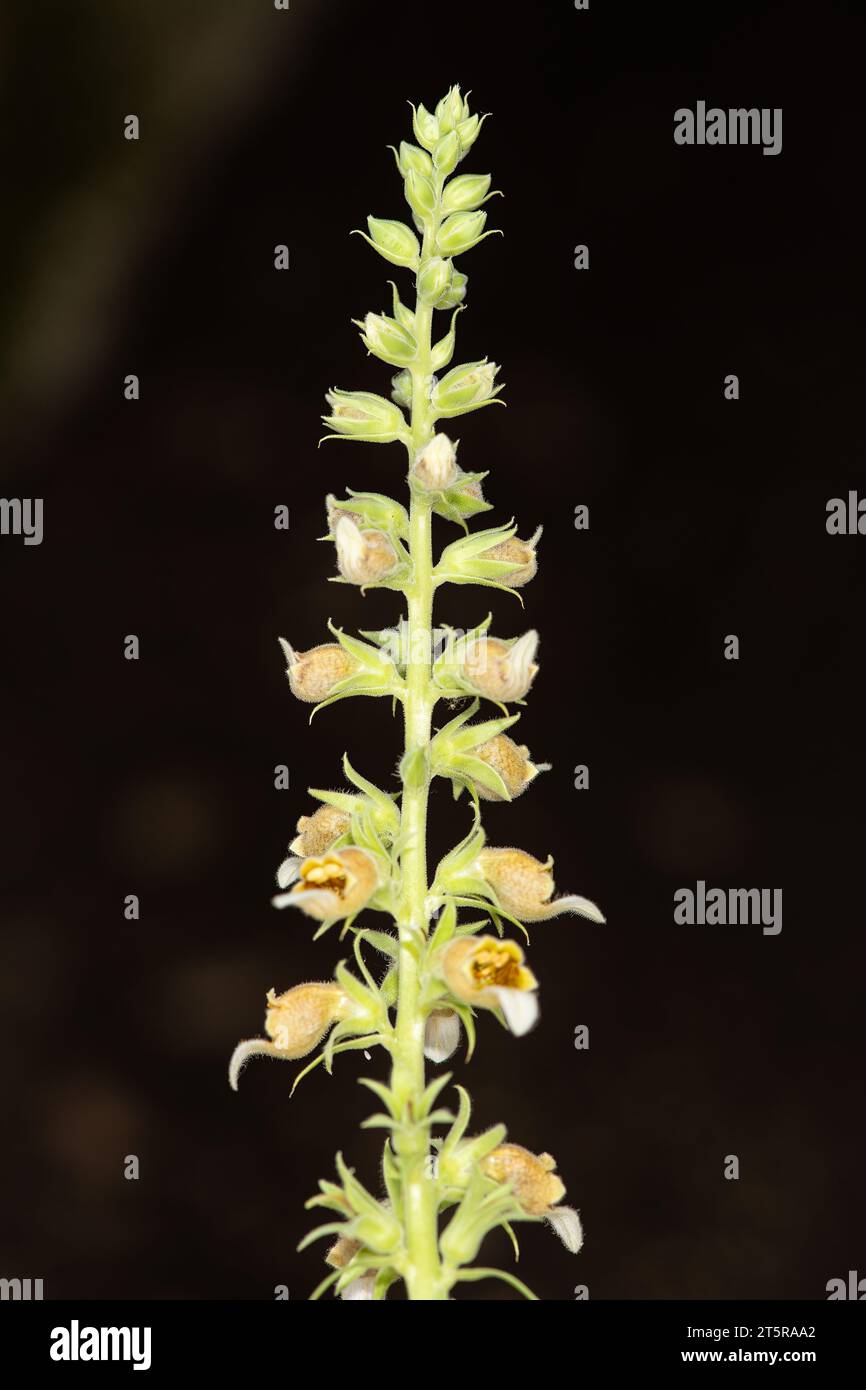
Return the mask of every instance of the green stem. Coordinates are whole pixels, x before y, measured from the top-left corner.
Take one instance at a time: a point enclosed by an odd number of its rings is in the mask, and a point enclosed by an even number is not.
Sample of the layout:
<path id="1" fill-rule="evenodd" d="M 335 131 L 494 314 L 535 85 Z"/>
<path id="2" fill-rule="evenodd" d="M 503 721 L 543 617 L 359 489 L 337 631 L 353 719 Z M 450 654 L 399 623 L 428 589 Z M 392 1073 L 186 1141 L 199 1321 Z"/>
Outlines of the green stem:
<path id="1" fill-rule="evenodd" d="M 438 1187 L 431 1171 L 427 1127 L 413 1123 L 425 1087 L 424 1048 L 425 1018 L 420 1006 L 421 981 L 416 957 L 418 933 L 427 931 L 428 919 L 426 904 L 428 889 L 426 852 L 427 810 L 430 778 L 427 756 L 435 697 L 432 687 L 431 664 L 433 586 L 431 536 L 431 500 L 413 490 L 410 505 L 410 550 L 414 575 L 407 593 L 408 609 L 407 696 L 405 702 L 405 753 L 402 801 L 402 832 L 399 988 L 393 1059 L 392 1086 L 405 1124 L 395 1137 L 395 1148 L 401 1172 L 405 1228 L 404 1278 L 410 1300 L 447 1300 L 449 1282 L 444 1276 L 438 1248 Z M 415 334 L 418 347 L 413 369 L 410 464 L 432 436 L 434 423 L 430 403 L 432 306 L 416 304 Z M 430 255 L 439 219 L 426 228 L 422 255 Z"/>

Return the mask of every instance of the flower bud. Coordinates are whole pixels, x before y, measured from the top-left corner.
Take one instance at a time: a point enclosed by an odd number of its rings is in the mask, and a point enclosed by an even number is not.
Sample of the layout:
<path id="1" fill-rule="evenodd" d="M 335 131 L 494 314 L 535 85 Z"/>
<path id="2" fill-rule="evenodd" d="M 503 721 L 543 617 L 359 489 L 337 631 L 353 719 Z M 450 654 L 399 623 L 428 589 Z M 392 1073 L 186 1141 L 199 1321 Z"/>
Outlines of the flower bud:
<path id="1" fill-rule="evenodd" d="M 518 745 L 505 734 L 501 734 L 472 749 L 472 754 L 490 766 L 502 779 L 512 799 L 518 796 L 538 774 L 539 770 L 529 759 L 528 747 Z M 474 780 L 473 785 L 480 798 L 493 801 L 503 801 L 502 795 Z"/>
<path id="2" fill-rule="evenodd" d="M 330 848 L 336 840 L 348 831 L 352 817 L 347 813 L 324 803 L 310 817 L 302 816 L 298 819 L 296 827 L 298 834 L 289 847 L 291 853 L 305 858 L 320 855 Z"/>
<path id="3" fill-rule="evenodd" d="M 564 912 L 574 912 L 600 923 L 605 920 L 598 907 L 587 899 L 574 895 L 551 901 L 555 886 L 551 870 L 553 862 L 552 857 L 543 863 L 520 849 L 486 847 L 479 852 L 476 863 L 479 871 L 495 893 L 497 901 L 504 911 L 521 921 L 547 920 Z"/>
<path id="4" fill-rule="evenodd" d="M 462 303 L 465 298 L 468 281 L 468 276 L 454 268 L 452 272 L 450 285 L 441 296 L 434 301 L 434 307 L 441 310 L 453 309 Z"/>
<path id="5" fill-rule="evenodd" d="M 455 367 L 436 384 L 432 393 L 432 403 L 435 414 L 441 417 L 455 416 L 483 405 L 495 397 L 502 388 L 493 386 L 499 367 L 484 360 Z"/>
<path id="6" fill-rule="evenodd" d="M 531 1029 L 538 1017 L 537 980 L 525 964 L 523 951 L 516 942 L 488 936 L 478 938 L 465 936 L 453 940 L 443 951 L 438 967 L 441 977 L 456 998 L 475 1007 L 501 1011 L 512 1033 L 520 1037 Z"/>
<path id="7" fill-rule="evenodd" d="M 417 345 L 414 336 L 394 319 L 387 316 L 368 313 L 363 321 L 354 321 L 362 330 L 361 334 L 362 340 L 369 351 L 390 365 L 403 366 L 414 361 L 417 351 Z"/>
<path id="8" fill-rule="evenodd" d="M 438 433 L 417 455 L 412 471 L 412 477 L 425 488 L 432 491 L 440 491 L 450 486 L 456 478 L 458 473 L 455 448 L 451 440 L 443 433 Z"/>
<path id="9" fill-rule="evenodd" d="M 350 1017 L 357 1009 L 340 985 L 328 982 L 302 984 L 279 996 L 272 990 L 268 992 L 265 1030 L 270 1040 L 254 1039 L 239 1043 L 232 1056 L 229 1068 L 229 1081 L 233 1090 L 237 1090 L 240 1071 L 250 1056 L 261 1055 L 293 1060 L 306 1056 L 321 1041 L 334 1022 Z"/>
<path id="10" fill-rule="evenodd" d="M 460 140 L 458 134 L 454 130 L 443 135 L 437 142 L 433 151 L 433 163 L 439 174 L 446 176 L 451 174 L 459 162 L 462 155 Z"/>
<path id="11" fill-rule="evenodd" d="M 391 384 L 392 388 L 391 393 L 392 398 L 398 405 L 407 409 L 411 409 L 413 394 L 413 381 L 411 371 L 403 370 L 392 377 Z"/>
<path id="12" fill-rule="evenodd" d="M 479 558 L 503 561 L 520 567 L 498 578 L 498 582 L 509 588 L 521 588 L 532 579 L 537 572 L 536 546 L 541 535 L 542 528 L 539 528 L 528 542 L 513 537 L 482 552 Z"/>
<path id="13" fill-rule="evenodd" d="M 416 279 L 416 287 L 418 295 L 424 302 L 437 304 L 440 298 L 446 295 L 451 289 L 453 277 L 453 268 L 450 261 L 437 257 L 432 257 L 424 263 Z"/>
<path id="14" fill-rule="evenodd" d="M 433 173 L 433 165 L 430 156 L 427 152 L 408 142 L 402 140 L 397 157 L 398 168 L 405 179 L 412 170 L 428 179 Z"/>
<path id="15" fill-rule="evenodd" d="M 455 212 L 448 216 L 442 224 L 437 235 L 437 248 L 442 255 L 455 256 L 463 253 L 477 244 L 481 239 L 487 216 L 485 212 L 478 210 Z"/>
<path id="16" fill-rule="evenodd" d="M 460 673 L 475 692 L 498 702 L 519 701 L 525 698 L 539 669 L 534 660 L 538 644 L 538 632 L 530 631 L 511 644 L 484 636 L 471 640 L 467 645 Z"/>
<path id="17" fill-rule="evenodd" d="M 437 1008 L 430 1013 L 425 1023 L 424 1048 L 424 1057 L 437 1064 L 447 1060 L 454 1052 L 459 1044 L 461 1028 L 459 1016 L 452 1009 Z"/>
<path id="18" fill-rule="evenodd" d="M 341 1236 L 328 1251 L 325 1257 L 327 1264 L 336 1269 L 343 1269 L 355 1257 L 362 1247 L 360 1241 L 348 1236 Z"/>
<path id="19" fill-rule="evenodd" d="M 410 228 L 400 221 L 388 219 L 380 219 L 369 216 L 367 220 L 370 235 L 360 234 L 387 260 L 393 264 L 413 269 L 417 268 L 420 252 L 420 245 L 417 238 Z"/>
<path id="20" fill-rule="evenodd" d="M 386 442 L 405 438 L 407 433 L 405 417 L 395 405 L 374 393 L 342 391 L 334 388 L 325 395 L 332 414 L 321 418 L 331 429 L 340 434 L 364 440 L 375 440 Z"/>
<path id="21" fill-rule="evenodd" d="M 332 694 L 336 685 L 356 672 L 359 663 L 337 643 L 322 644 L 303 653 L 295 651 L 285 639 L 279 638 L 287 663 L 287 673 L 291 691 L 296 698 L 305 702 L 318 703 Z"/>
<path id="22" fill-rule="evenodd" d="M 320 921 L 330 921 L 351 916 L 363 908 L 378 888 L 380 880 L 376 862 L 368 852 L 354 845 L 338 851 L 328 851 L 318 856 L 311 856 L 296 864 L 297 880 L 289 891 L 275 896 L 272 900 L 274 907 L 298 906 L 309 915 Z"/>
<path id="23" fill-rule="evenodd" d="M 413 105 L 413 128 L 416 138 L 423 147 L 429 151 L 433 150 L 439 138 L 439 124 L 437 118 L 425 108 L 422 103 L 416 109 Z"/>
<path id="24" fill-rule="evenodd" d="M 491 175 L 462 175 L 450 181 L 443 192 L 441 207 L 444 214 L 474 210 L 484 202 L 490 187 Z"/>
<path id="25" fill-rule="evenodd" d="M 430 217 L 436 208 L 436 196 L 433 186 L 428 178 L 415 170 L 410 169 L 405 179 L 404 189 L 407 202 L 415 214 L 423 221 Z"/>
<path id="26" fill-rule="evenodd" d="M 453 86 L 438 103 L 435 110 L 435 115 L 439 125 L 440 132 L 446 132 L 456 129 L 460 123 L 469 117 L 469 108 L 467 100 L 462 97 L 459 86 Z"/>
<path id="27" fill-rule="evenodd" d="M 352 584 L 363 585 L 374 584 L 391 574 L 399 565 L 399 560 L 392 541 L 382 530 L 361 530 L 348 515 L 343 515 L 337 523 L 334 534 L 339 570 L 343 578 Z"/>
<path id="28" fill-rule="evenodd" d="M 472 115 L 459 123 L 457 130 L 463 154 L 467 152 L 477 138 L 485 118 L 477 115 Z"/>

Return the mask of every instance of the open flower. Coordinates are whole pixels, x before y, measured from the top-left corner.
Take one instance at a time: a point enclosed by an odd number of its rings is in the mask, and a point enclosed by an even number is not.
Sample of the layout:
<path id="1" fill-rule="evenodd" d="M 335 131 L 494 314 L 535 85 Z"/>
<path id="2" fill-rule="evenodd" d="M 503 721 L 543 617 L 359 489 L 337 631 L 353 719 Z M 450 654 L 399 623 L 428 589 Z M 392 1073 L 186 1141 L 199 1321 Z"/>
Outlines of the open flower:
<path id="1" fill-rule="evenodd" d="M 383 531 L 373 529 L 361 530 L 351 516 L 342 515 L 336 524 L 334 534 L 339 571 L 343 578 L 352 584 L 363 585 L 373 584 L 386 577 L 397 568 L 399 561 L 393 543 Z"/>
<path id="2" fill-rule="evenodd" d="M 440 965 L 441 976 L 457 999 L 477 1007 L 501 1011 L 510 1030 L 519 1037 L 531 1029 L 538 1017 L 537 980 L 529 968 L 524 965 L 524 953 L 516 942 L 486 936 L 457 938 L 443 950 Z"/>
<path id="3" fill-rule="evenodd" d="M 455 1052 L 460 1040 L 461 1026 L 459 1017 L 453 1009 L 438 1008 L 431 1011 L 426 1020 L 424 1040 L 424 1057 L 435 1063 L 440 1063 L 446 1060 Z"/>
<path id="4" fill-rule="evenodd" d="M 536 547 L 543 531 L 540 526 L 528 541 L 523 541 L 514 536 L 480 553 L 479 559 L 504 561 L 520 567 L 508 574 L 499 577 L 498 582 L 506 587 L 513 588 L 524 587 L 537 573 Z"/>
<path id="5" fill-rule="evenodd" d="M 493 890 L 502 909 L 521 921 L 546 920 L 566 912 L 573 912 L 602 924 L 605 919 L 599 908 L 592 901 L 577 895 L 567 895 L 551 901 L 555 886 L 551 870 L 553 858 L 543 863 L 520 849 L 484 847 L 477 857 L 478 868 Z"/>
<path id="6" fill-rule="evenodd" d="M 479 758 L 500 775 L 512 799 L 518 796 L 540 772 L 549 768 L 547 764 L 535 765 L 530 761 L 528 747 L 518 745 L 505 734 L 501 734 L 471 749 L 473 756 Z M 497 792 L 477 781 L 473 781 L 476 792 L 483 800 L 502 801 L 503 797 Z"/>
<path id="7" fill-rule="evenodd" d="M 305 1056 L 319 1043 L 334 1023 L 350 1016 L 357 1008 L 338 984 L 326 982 L 302 984 L 277 997 L 272 989 L 268 992 L 265 1030 L 269 1039 L 258 1038 L 239 1043 L 231 1057 L 229 1068 L 229 1079 L 232 1089 L 237 1090 L 240 1071 L 250 1057 L 260 1055 L 292 1060 Z"/>
<path id="8" fill-rule="evenodd" d="M 327 698 L 338 683 L 355 673 L 359 663 L 337 643 L 319 645 L 303 653 L 295 651 L 285 639 L 279 638 L 287 663 L 287 674 L 292 693 L 301 701 L 317 703 Z"/>
<path id="9" fill-rule="evenodd" d="M 448 487 L 456 480 L 458 473 L 455 448 L 451 440 L 443 433 L 439 433 L 419 452 L 412 469 L 412 477 L 424 487 L 430 490 L 440 491 Z"/>
<path id="10" fill-rule="evenodd" d="M 461 668 L 461 674 L 475 692 L 498 702 L 524 700 L 539 669 L 534 660 L 538 645 L 538 633 L 530 630 L 510 645 L 496 638 L 480 637 L 468 642 Z"/>
<path id="11" fill-rule="evenodd" d="M 499 1146 L 480 1160 L 479 1165 L 486 1176 L 497 1182 L 509 1182 L 515 1199 L 527 1215 L 545 1217 L 570 1253 L 577 1253 L 583 1242 L 582 1229 L 577 1210 L 557 1205 L 567 1190 L 556 1172 L 556 1160 L 548 1153 L 536 1155 L 519 1145 L 507 1143 Z"/>
<path id="12" fill-rule="evenodd" d="M 358 847 L 351 846 L 344 849 L 306 858 L 285 861 L 278 872 L 279 887 L 291 889 L 274 897 L 271 901 L 275 907 L 298 906 L 309 915 L 321 921 L 329 921 L 353 915 L 362 909 L 379 886 L 379 873 L 374 859 L 368 852 Z"/>
<path id="13" fill-rule="evenodd" d="M 298 819 L 296 827 L 298 834 L 289 847 L 292 854 L 304 858 L 323 854 L 342 835 L 347 831 L 351 823 L 351 817 L 348 813 L 323 803 L 310 817 L 302 816 Z"/>

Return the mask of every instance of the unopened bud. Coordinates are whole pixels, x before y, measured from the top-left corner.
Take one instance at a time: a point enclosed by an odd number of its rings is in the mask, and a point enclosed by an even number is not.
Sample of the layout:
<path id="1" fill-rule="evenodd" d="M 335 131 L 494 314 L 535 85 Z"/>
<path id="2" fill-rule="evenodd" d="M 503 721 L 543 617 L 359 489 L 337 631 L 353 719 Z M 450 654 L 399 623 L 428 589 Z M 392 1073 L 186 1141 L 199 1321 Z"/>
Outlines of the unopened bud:
<path id="1" fill-rule="evenodd" d="M 444 220 L 437 235 L 437 248 L 441 254 L 452 257 L 462 254 L 478 244 L 481 239 L 487 216 L 485 212 L 478 210 L 454 212 Z"/>
<path id="2" fill-rule="evenodd" d="M 396 405 L 373 393 L 341 391 L 335 388 L 326 394 L 326 399 L 331 409 L 331 415 L 322 417 L 325 423 L 337 433 L 365 440 L 377 440 L 386 443 L 406 436 L 406 419 Z"/>
<path id="3" fill-rule="evenodd" d="M 432 491 L 440 491 L 450 486 L 457 476 L 456 453 L 452 441 L 443 433 L 438 433 L 417 455 L 412 471 L 412 477 L 425 488 Z"/>
<path id="4" fill-rule="evenodd" d="M 461 671 L 462 676 L 477 693 L 499 702 L 524 700 L 539 669 L 534 660 L 538 645 L 538 633 L 531 630 L 512 644 L 484 636 L 471 640 L 467 645 Z"/>
<path id="5" fill-rule="evenodd" d="M 420 251 L 420 245 L 417 238 L 410 228 L 402 222 L 388 219 L 380 219 L 369 216 L 367 220 L 370 235 L 360 234 L 387 260 L 393 264 L 414 269 L 417 267 Z"/>
<path id="6" fill-rule="evenodd" d="M 469 109 L 468 102 L 461 96 L 460 87 L 455 85 L 449 89 L 448 93 L 436 104 L 435 115 L 439 125 L 440 132 L 446 132 L 456 129 L 460 123 L 469 117 Z"/>
<path id="7" fill-rule="evenodd" d="M 402 141 L 397 156 L 398 167 L 404 178 L 412 171 L 429 178 L 433 172 L 433 165 L 429 153 L 406 141 Z"/>
<path id="8" fill-rule="evenodd" d="M 437 143 L 440 134 L 438 120 L 431 112 L 427 111 L 422 103 L 417 108 L 413 107 L 413 127 L 415 135 L 421 145 L 428 151 L 432 151 Z"/>
<path id="9" fill-rule="evenodd" d="M 444 189 L 441 204 L 443 214 L 448 214 L 474 210 L 484 202 L 490 187 L 491 175 L 470 175 L 466 174 L 451 180 Z"/>
<path id="10" fill-rule="evenodd" d="M 343 515 L 337 523 L 334 534 L 339 570 L 342 577 L 351 583 L 361 585 L 373 584 L 383 579 L 397 568 L 399 560 L 392 541 L 384 532 L 377 530 L 361 530 L 349 516 Z"/>
<path id="11" fill-rule="evenodd" d="M 519 588 L 528 583 L 537 573 L 536 547 L 541 535 L 541 528 L 538 529 L 529 541 L 523 541 L 515 536 L 480 553 L 479 558 L 502 561 L 519 566 L 511 572 L 500 576 L 497 581 L 508 588 Z"/>
<path id="12" fill-rule="evenodd" d="M 392 376 L 391 383 L 391 397 L 398 405 L 407 409 L 411 409 L 413 394 L 413 380 L 411 372 L 406 369 Z"/>
<path id="13" fill-rule="evenodd" d="M 418 295 L 424 302 L 436 304 L 440 298 L 448 292 L 452 285 L 453 269 L 450 261 L 439 257 L 432 257 L 424 263 L 416 279 L 416 287 Z"/>
<path id="14" fill-rule="evenodd" d="M 413 361 L 417 352 L 417 345 L 414 336 L 394 319 L 384 315 L 368 313 L 363 321 L 355 321 L 356 326 L 360 327 L 362 340 L 369 351 L 384 361 L 394 366 L 404 366 Z"/>
<path id="15" fill-rule="evenodd" d="M 455 416 L 483 405 L 495 397 L 501 388 L 494 385 L 496 375 L 499 369 L 497 365 L 486 361 L 480 361 L 455 367 L 439 380 L 432 393 L 432 403 L 435 414 L 441 417 Z"/>
<path id="16" fill-rule="evenodd" d="M 425 175 L 414 170 L 410 169 L 405 179 L 404 189 L 407 202 L 417 216 L 423 221 L 431 216 L 436 207 L 436 196 L 433 186 L 430 181 Z"/>
<path id="17" fill-rule="evenodd" d="M 358 662 L 338 644 L 323 644 L 302 653 L 295 651 L 285 639 L 279 638 L 287 663 L 287 674 L 291 690 L 295 697 L 308 703 L 318 703 L 328 697 L 338 683 L 352 675 L 358 669 Z"/>
<path id="18" fill-rule="evenodd" d="M 460 140 L 456 131 L 452 130 L 448 133 L 443 134 L 436 144 L 433 150 L 433 162 L 436 169 L 441 175 L 449 175 L 456 167 L 462 155 Z"/>

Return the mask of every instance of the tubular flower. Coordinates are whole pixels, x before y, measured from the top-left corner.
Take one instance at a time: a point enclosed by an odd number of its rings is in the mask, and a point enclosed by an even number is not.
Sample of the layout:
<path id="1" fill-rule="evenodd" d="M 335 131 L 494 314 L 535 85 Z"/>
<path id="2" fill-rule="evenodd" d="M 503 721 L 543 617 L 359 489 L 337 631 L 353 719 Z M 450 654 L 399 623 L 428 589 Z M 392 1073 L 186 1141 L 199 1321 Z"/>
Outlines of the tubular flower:
<path id="1" fill-rule="evenodd" d="M 530 630 L 511 645 L 495 638 L 480 637 L 469 642 L 462 665 L 462 676 L 477 693 L 499 702 L 524 700 L 539 669 L 534 660 L 538 645 L 538 633 Z"/>
<path id="2" fill-rule="evenodd" d="M 352 675 L 358 668 L 358 662 L 337 643 L 319 645 L 303 653 L 295 651 L 285 639 L 279 638 L 287 663 L 287 673 L 292 695 L 305 702 L 317 703 L 327 698 L 339 682 Z"/>
<path id="3" fill-rule="evenodd" d="M 523 541 L 515 536 L 482 552 L 479 558 L 502 561 L 521 566 L 501 578 L 497 581 L 508 588 L 520 588 L 527 584 L 537 573 L 536 547 L 543 531 L 540 526 L 528 541 Z"/>
<path id="4" fill-rule="evenodd" d="M 303 860 L 288 860 L 279 868 L 278 881 L 284 889 L 295 880 L 290 890 L 273 897 L 272 902 L 275 907 L 298 906 L 309 915 L 321 921 L 329 921 L 353 915 L 362 909 L 379 886 L 379 874 L 373 857 L 365 850 L 352 846 L 342 850 L 309 857 Z"/>
<path id="5" fill-rule="evenodd" d="M 348 582 L 359 585 L 373 584 L 391 574 L 399 563 L 398 556 L 390 539 L 383 531 L 371 529 L 362 531 L 351 517 L 344 514 L 336 523 L 334 535 L 340 574 Z"/>
<path id="6" fill-rule="evenodd" d="M 512 1033 L 519 1037 L 531 1029 L 538 1017 L 537 980 L 529 968 L 524 965 L 524 953 L 516 942 L 486 936 L 457 938 L 444 949 L 440 967 L 441 975 L 451 991 L 459 1000 L 477 1007 L 501 1011 Z"/>
<path id="7" fill-rule="evenodd" d="M 556 1172 L 556 1162 L 550 1154 L 535 1155 L 520 1145 L 506 1143 L 498 1147 L 479 1161 L 479 1167 L 486 1176 L 499 1183 L 509 1182 L 515 1199 L 527 1215 L 545 1217 L 570 1253 L 577 1253 L 583 1244 L 582 1229 L 577 1210 L 557 1205 L 567 1190 Z"/>
<path id="8" fill-rule="evenodd" d="M 362 1248 L 362 1243 L 352 1237 L 341 1236 L 325 1255 L 326 1263 L 336 1270 L 343 1270 Z M 375 1270 L 357 1277 L 343 1289 L 340 1296 L 343 1301 L 373 1300 L 376 1277 Z"/>
<path id="9" fill-rule="evenodd" d="M 305 858 L 323 854 L 343 834 L 347 831 L 351 823 L 351 816 L 347 813 L 324 803 L 310 816 L 300 816 L 296 827 L 298 834 L 289 847 L 292 854 Z"/>
<path id="10" fill-rule="evenodd" d="M 229 1066 L 229 1079 L 232 1089 L 237 1090 L 240 1071 L 250 1056 L 262 1055 L 291 1060 L 305 1056 L 321 1041 L 333 1023 L 346 1018 L 355 1011 L 355 1006 L 340 986 L 333 982 L 302 984 L 277 997 L 272 989 L 268 992 L 265 1028 L 269 1040 L 259 1038 L 239 1043 L 232 1055 Z"/>
<path id="11" fill-rule="evenodd" d="M 484 847 L 477 857 L 478 868 L 493 890 L 502 909 L 521 921 L 534 921 L 545 920 L 567 912 L 573 912 L 602 924 L 606 920 L 598 907 L 588 899 L 577 895 L 570 895 L 551 901 L 555 886 L 551 870 L 553 862 L 552 857 L 543 863 L 520 849 Z"/>
<path id="12" fill-rule="evenodd" d="M 488 764 L 502 779 L 512 799 L 518 796 L 542 770 L 547 770 L 549 765 L 544 764 L 536 766 L 530 761 L 528 747 L 518 745 L 505 734 L 501 734 L 472 749 L 473 755 Z M 500 802 L 504 799 L 499 793 L 477 782 L 473 782 L 476 792 L 483 799 Z"/>
<path id="13" fill-rule="evenodd" d="M 412 471 L 412 477 L 427 489 L 439 491 L 448 487 L 456 480 L 458 473 L 455 448 L 451 440 L 443 433 L 438 433 L 417 456 Z"/>
<path id="14" fill-rule="evenodd" d="M 426 1020 L 424 1040 L 424 1057 L 435 1063 L 440 1063 L 448 1059 L 454 1052 L 459 1044 L 461 1027 L 458 1015 L 452 1009 L 437 1008 L 430 1013 Z"/>

